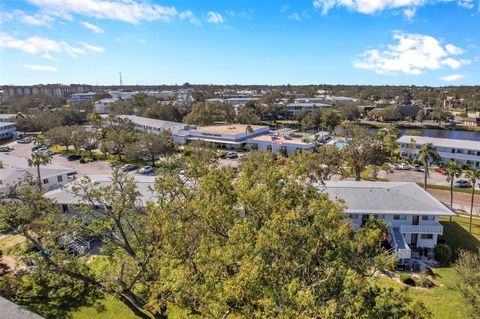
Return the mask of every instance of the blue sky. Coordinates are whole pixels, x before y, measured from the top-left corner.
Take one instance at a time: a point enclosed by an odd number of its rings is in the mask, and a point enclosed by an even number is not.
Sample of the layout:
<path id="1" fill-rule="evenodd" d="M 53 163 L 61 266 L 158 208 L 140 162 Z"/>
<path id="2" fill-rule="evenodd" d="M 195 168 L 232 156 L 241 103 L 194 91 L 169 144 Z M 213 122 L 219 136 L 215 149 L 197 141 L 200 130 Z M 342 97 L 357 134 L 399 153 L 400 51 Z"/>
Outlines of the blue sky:
<path id="1" fill-rule="evenodd" d="M 365 0 L 253 1 L 247 0 L 231 1 L 209 0 L 156 1 L 124 0 L 5 0 L 0 3 L 0 84 L 67 83 L 118 84 L 118 72 L 122 72 L 124 84 L 180 84 L 184 82 L 226 84 L 347 84 L 478 85 L 480 81 L 480 0 Z"/>

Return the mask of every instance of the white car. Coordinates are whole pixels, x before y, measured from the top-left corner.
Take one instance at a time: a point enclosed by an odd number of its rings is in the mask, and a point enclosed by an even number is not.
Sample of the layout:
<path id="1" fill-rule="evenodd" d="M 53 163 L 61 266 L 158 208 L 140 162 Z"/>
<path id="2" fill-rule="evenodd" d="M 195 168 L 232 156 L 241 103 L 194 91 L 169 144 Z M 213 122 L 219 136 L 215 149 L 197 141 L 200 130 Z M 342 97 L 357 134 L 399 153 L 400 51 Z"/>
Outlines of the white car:
<path id="1" fill-rule="evenodd" d="M 138 171 L 139 174 L 149 174 L 154 172 L 154 170 L 152 166 L 145 166 L 141 168 Z"/>
<path id="2" fill-rule="evenodd" d="M 401 164 L 397 164 L 399 165 L 399 169 L 402 170 L 409 170 L 411 169 L 410 165 L 409 165 L 405 163 L 399 163 Z"/>

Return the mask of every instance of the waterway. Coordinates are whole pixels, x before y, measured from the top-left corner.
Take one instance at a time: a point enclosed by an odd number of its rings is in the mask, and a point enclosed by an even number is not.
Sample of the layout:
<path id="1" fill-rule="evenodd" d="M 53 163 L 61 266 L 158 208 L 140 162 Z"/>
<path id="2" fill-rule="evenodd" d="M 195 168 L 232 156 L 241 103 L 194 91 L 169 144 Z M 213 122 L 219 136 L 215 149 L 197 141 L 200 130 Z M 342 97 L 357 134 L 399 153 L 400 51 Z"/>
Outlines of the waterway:
<path id="1" fill-rule="evenodd" d="M 422 137 L 423 136 L 441 138 L 447 138 L 465 140 L 469 140 L 480 141 L 480 132 L 470 131 L 455 130 L 439 129 L 413 129 L 413 130 L 421 132 Z M 400 129 L 401 135 L 404 135 L 408 129 Z"/>

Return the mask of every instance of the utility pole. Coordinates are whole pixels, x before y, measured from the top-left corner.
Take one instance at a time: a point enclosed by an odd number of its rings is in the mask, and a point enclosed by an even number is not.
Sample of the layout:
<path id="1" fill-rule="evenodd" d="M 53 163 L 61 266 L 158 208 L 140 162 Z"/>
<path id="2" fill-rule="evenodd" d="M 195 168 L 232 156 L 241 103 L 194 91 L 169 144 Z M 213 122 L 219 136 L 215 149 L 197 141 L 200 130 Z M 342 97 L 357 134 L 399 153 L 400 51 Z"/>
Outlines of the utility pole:
<path id="1" fill-rule="evenodd" d="M 120 73 L 119 71 L 119 82 L 120 86 L 123 86 L 122 75 L 121 71 Z"/>

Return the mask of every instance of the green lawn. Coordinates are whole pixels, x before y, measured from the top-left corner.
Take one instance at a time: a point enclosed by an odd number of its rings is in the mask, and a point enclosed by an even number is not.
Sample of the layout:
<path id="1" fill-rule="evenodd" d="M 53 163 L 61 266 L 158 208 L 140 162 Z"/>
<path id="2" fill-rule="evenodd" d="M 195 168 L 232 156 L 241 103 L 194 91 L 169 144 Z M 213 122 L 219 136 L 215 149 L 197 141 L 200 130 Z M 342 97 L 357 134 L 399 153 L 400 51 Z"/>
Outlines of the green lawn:
<path id="1" fill-rule="evenodd" d="M 441 285 L 431 289 L 411 288 L 409 290 L 413 298 L 423 302 L 432 313 L 435 319 L 464 318 L 470 318 L 464 305 L 464 301 L 461 295 L 457 292 L 451 289 L 457 280 L 457 275 L 452 267 L 435 268 L 436 280 Z M 448 218 L 442 218 L 441 222 L 444 227 L 444 237 L 448 245 L 455 250 L 460 248 L 473 250 L 480 249 L 480 219 L 473 219 L 472 235 L 468 231 L 468 225 L 469 219 L 463 216 L 453 217 L 452 223 Z M 381 277 L 380 282 L 389 286 L 402 287 L 403 285 Z"/>

